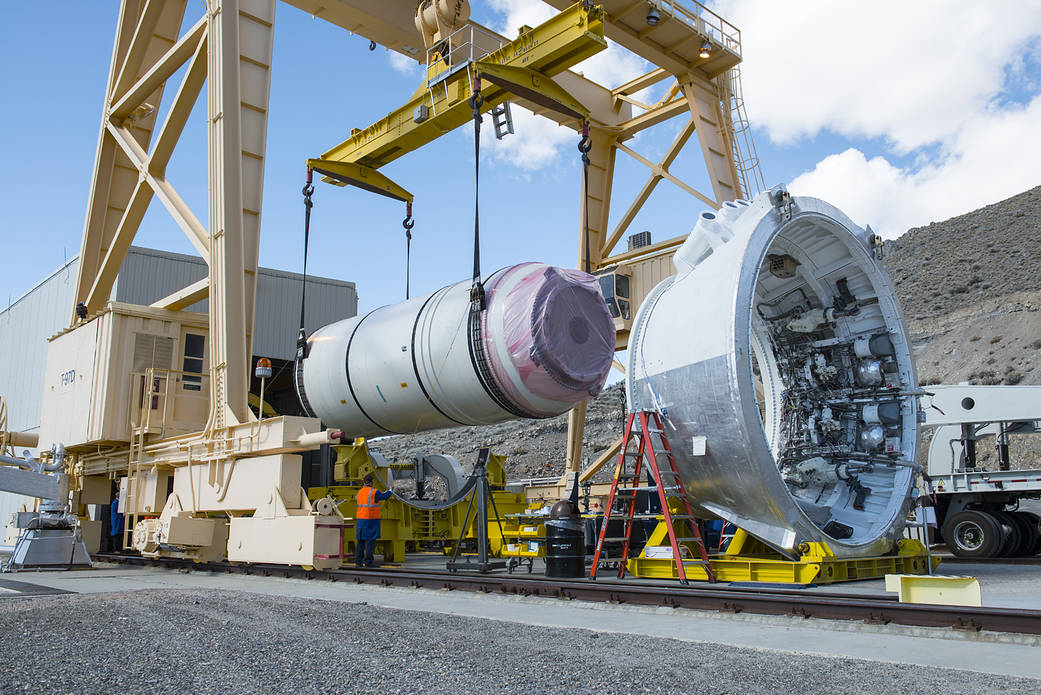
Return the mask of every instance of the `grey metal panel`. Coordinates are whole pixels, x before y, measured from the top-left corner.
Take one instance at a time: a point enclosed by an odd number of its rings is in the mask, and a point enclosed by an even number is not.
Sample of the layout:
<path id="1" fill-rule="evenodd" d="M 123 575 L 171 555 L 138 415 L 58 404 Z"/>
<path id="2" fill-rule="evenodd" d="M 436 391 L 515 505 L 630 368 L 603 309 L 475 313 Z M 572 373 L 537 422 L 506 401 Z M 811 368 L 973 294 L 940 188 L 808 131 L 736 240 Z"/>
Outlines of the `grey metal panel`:
<path id="1" fill-rule="evenodd" d="M 299 327 L 300 301 L 302 286 L 302 275 L 262 269 L 258 277 L 258 283 L 255 320 L 256 328 L 252 350 L 255 355 L 284 359 L 293 359 Z M 354 283 L 309 277 L 307 284 L 306 330 L 309 334 L 321 327 L 356 315 L 358 298 Z"/>
<path id="2" fill-rule="evenodd" d="M 67 324 L 72 312 L 72 300 L 79 262 L 73 258 L 0 312 L 0 394 L 8 403 L 8 429 L 12 431 L 34 431 L 38 429 L 46 364 L 47 338 L 57 332 Z"/>
<path id="3" fill-rule="evenodd" d="M 13 431 L 37 431 L 39 426 L 48 338 L 67 326 L 71 315 L 74 289 L 78 268 L 78 259 L 74 257 L 0 312 L 0 395 L 8 402 L 8 428 Z M 299 320 L 299 306 L 302 275 L 260 268 L 253 354 L 282 359 L 293 359 Z M 149 304 L 206 276 L 206 267 L 202 260 L 191 256 L 136 247 L 132 247 L 123 265 L 112 298 L 127 303 Z M 307 331 L 356 315 L 358 309 L 355 283 L 311 276 L 308 281 Z M 204 300 L 189 309 L 205 311 L 208 305 Z"/>
<path id="4" fill-rule="evenodd" d="M 255 327 L 252 351 L 254 355 L 287 360 L 293 359 L 298 331 L 302 275 L 260 267 L 258 275 Z M 150 304 L 206 277 L 206 264 L 197 257 L 156 250 L 132 247 L 122 268 L 115 290 L 114 300 L 136 304 Z M 319 277 L 308 277 L 306 327 L 309 333 L 324 325 L 354 316 L 357 312 L 357 293 L 354 283 Z M 208 311 L 208 300 L 188 307 L 189 311 Z"/>
<path id="5" fill-rule="evenodd" d="M 3 465 L 0 469 L 0 491 L 8 492 L 36 497 L 43 499 L 55 499 L 58 494 L 58 483 L 56 477 Z M 5 523 L 7 519 L 0 519 Z"/>
<path id="6" fill-rule="evenodd" d="M 135 304 L 148 305 L 206 277 L 207 273 L 206 264 L 199 258 L 181 254 L 137 247 L 131 247 L 121 269 L 115 286 L 113 300 Z M 207 311 L 207 302 L 203 301 L 191 306 L 188 311 Z"/>

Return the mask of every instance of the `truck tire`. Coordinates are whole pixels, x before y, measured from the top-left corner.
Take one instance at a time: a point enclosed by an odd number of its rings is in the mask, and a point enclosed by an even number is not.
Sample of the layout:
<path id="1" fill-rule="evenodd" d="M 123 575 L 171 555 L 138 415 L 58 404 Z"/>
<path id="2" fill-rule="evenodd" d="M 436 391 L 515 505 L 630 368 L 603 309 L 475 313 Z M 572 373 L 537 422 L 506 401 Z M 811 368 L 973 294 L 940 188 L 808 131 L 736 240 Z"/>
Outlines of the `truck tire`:
<path id="1" fill-rule="evenodd" d="M 1032 532 L 1030 521 L 1017 512 L 1006 512 L 1005 516 L 1009 518 L 1017 528 L 1018 536 L 1018 542 L 1012 552 L 1012 557 L 1025 557 L 1029 555 L 1034 543 L 1033 530 Z"/>
<path id="2" fill-rule="evenodd" d="M 1023 534 L 1019 525 L 1014 519 L 1011 513 L 1002 511 L 990 512 L 997 521 L 1001 528 L 1004 541 L 1001 547 L 994 557 L 1015 557 L 1023 538 Z"/>
<path id="3" fill-rule="evenodd" d="M 943 536 L 949 550 L 957 557 L 977 559 L 995 557 L 1004 544 L 1005 536 L 997 519 L 985 512 L 969 510 L 957 513 L 948 518 L 943 527 Z"/>
<path id="4" fill-rule="evenodd" d="M 1026 551 L 1024 556 L 1033 556 L 1041 552 L 1041 517 L 1031 512 L 1019 511 L 1014 513 L 1018 517 L 1026 522 L 1030 532 L 1030 545 Z"/>

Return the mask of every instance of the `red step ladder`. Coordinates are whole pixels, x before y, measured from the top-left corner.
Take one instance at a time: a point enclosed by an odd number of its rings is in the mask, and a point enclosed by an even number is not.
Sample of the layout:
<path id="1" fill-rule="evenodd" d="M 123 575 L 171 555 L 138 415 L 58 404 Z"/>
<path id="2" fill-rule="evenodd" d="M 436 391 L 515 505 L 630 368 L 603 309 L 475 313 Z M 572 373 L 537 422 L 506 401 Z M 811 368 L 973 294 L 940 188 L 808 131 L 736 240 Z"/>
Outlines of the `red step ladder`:
<path id="1" fill-rule="evenodd" d="M 619 456 L 614 478 L 605 508 L 603 521 L 596 545 L 590 577 L 595 580 L 605 542 L 622 542 L 622 552 L 619 561 L 618 578 L 624 578 L 629 552 L 634 519 L 657 518 L 657 514 L 635 514 L 637 491 L 657 491 L 668 534 L 677 574 L 682 584 L 687 584 L 685 564 L 703 564 L 710 583 L 716 580 L 687 495 L 683 492 L 680 476 L 659 414 L 654 411 L 629 412 L 624 433 L 624 444 Z M 623 536 L 607 537 L 608 524 L 614 514 L 616 500 L 625 506 Z M 699 550 L 700 560 L 683 560 L 680 543 L 694 543 Z M 641 475 L 645 455 L 655 484 L 641 486 Z M 634 423 L 638 423 L 638 446 L 636 452 L 630 452 Z M 669 504 L 670 499 L 681 501 L 683 514 L 672 514 Z M 690 535 L 678 536 L 675 521 L 686 524 Z M 663 455 L 668 465 L 664 469 L 658 465 L 658 455 Z M 634 462 L 631 474 L 627 464 L 630 457 Z M 655 439 L 660 443 L 661 449 L 654 446 Z"/>

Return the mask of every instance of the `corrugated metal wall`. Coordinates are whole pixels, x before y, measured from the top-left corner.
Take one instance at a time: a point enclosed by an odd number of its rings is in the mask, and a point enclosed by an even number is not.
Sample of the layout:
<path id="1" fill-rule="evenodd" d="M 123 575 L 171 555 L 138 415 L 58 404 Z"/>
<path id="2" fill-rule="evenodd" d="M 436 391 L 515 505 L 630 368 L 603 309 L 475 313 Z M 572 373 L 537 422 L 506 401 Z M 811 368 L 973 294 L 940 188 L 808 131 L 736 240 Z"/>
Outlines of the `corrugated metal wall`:
<path id="1" fill-rule="evenodd" d="M 71 314 L 79 260 L 75 257 L 0 312 L 0 395 L 8 402 L 8 428 L 13 431 L 38 431 L 46 365 L 47 339 L 68 325 Z M 302 275 L 261 268 L 259 272 L 253 355 L 293 360 L 298 327 Z M 115 301 L 148 305 L 205 277 L 207 271 L 204 262 L 196 257 L 136 247 L 132 247 L 121 269 L 113 294 Z M 355 283 L 311 276 L 308 281 L 307 302 L 307 330 L 357 315 L 357 299 Z M 0 492 L 0 542 L 10 513 L 17 510 L 22 498 Z M 209 303 L 204 301 L 189 308 L 195 311 L 206 311 Z"/>
<path id="2" fill-rule="evenodd" d="M 46 365 L 47 338 L 69 322 L 71 315 L 71 303 L 78 270 L 78 258 L 73 258 L 24 295 L 0 312 L 0 396 L 4 397 L 8 406 L 8 429 L 12 431 L 38 431 Z M 0 544 L 4 541 L 7 526 L 12 514 L 18 510 L 24 501 L 32 502 L 31 498 L 0 492 Z"/>
<path id="3" fill-rule="evenodd" d="M 72 298 L 78 270 L 78 257 L 68 262 L 0 313 L 0 394 L 8 403 L 8 428 L 13 431 L 35 431 L 38 427 L 43 388 L 47 349 L 46 339 L 68 324 L 72 314 Z"/>
<path id="4" fill-rule="evenodd" d="M 260 268 L 258 278 L 253 355 L 290 360 L 295 356 L 295 343 L 298 332 L 302 276 L 296 273 Z M 116 301 L 138 304 L 150 304 L 206 277 L 206 267 L 202 260 L 196 257 L 135 247 L 131 249 L 121 271 L 113 294 Z M 306 327 L 309 332 L 327 324 L 356 315 L 358 298 L 354 283 L 318 277 L 308 277 Z M 208 302 L 204 301 L 188 308 L 193 311 L 208 311 Z"/>
<path id="5" fill-rule="evenodd" d="M 9 403 L 8 428 L 18 431 L 35 431 L 39 423 L 48 338 L 68 325 L 79 262 L 75 257 L 0 313 L 0 393 Z M 253 354 L 259 356 L 289 360 L 294 357 L 299 320 L 299 307 L 302 277 L 298 274 L 262 268 L 259 272 Z M 133 247 L 124 262 L 112 297 L 117 301 L 147 305 L 205 277 L 207 268 L 201 259 L 185 255 Z M 357 315 L 357 295 L 354 283 L 312 276 L 308 281 L 307 304 L 307 328 L 309 332 L 321 326 Z M 189 309 L 204 312 L 209 303 L 204 300 Z"/>

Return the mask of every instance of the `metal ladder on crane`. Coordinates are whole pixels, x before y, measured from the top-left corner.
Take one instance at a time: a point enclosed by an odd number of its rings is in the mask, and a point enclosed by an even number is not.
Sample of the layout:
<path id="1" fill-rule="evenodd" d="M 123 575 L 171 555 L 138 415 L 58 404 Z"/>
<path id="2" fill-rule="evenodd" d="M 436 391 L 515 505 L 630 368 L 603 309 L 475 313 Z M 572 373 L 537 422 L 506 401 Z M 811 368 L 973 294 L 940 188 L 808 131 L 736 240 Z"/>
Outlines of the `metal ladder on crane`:
<path id="1" fill-rule="evenodd" d="M 594 554 L 590 578 L 596 579 L 605 542 L 622 542 L 622 551 L 619 560 L 618 578 L 624 578 L 630 550 L 633 524 L 636 519 L 657 518 L 657 513 L 639 514 L 635 513 L 637 492 L 657 492 L 669 539 L 677 576 L 682 584 L 688 584 L 685 564 L 702 564 L 710 582 L 714 582 L 715 578 L 706 549 L 688 498 L 683 492 L 674 456 L 665 433 L 661 417 L 656 411 L 638 411 L 628 413 L 624 434 L 624 444 L 620 452 Z M 616 502 L 621 502 L 625 507 L 623 536 L 607 537 L 609 523 L 614 515 Z M 685 559 L 681 551 L 689 542 L 697 547 L 701 559 Z M 644 456 L 655 484 L 641 485 Z M 630 452 L 634 423 L 640 428 L 637 433 L 639 442 L 636 451 Z M 681 536 L 677 533 L 676 521 L 689 528 L 689 535 Z M 681 514 L 674 514 L 669 504 L 678 500 Z M 664 468 L 658 464 L 658 456 L 663 456 L 668 465 Z M 628 463 L 631 458 L 634 463 L 630 474 Z M 655 439 L 660 444 L 660 448 L 655 447 Z"/>

